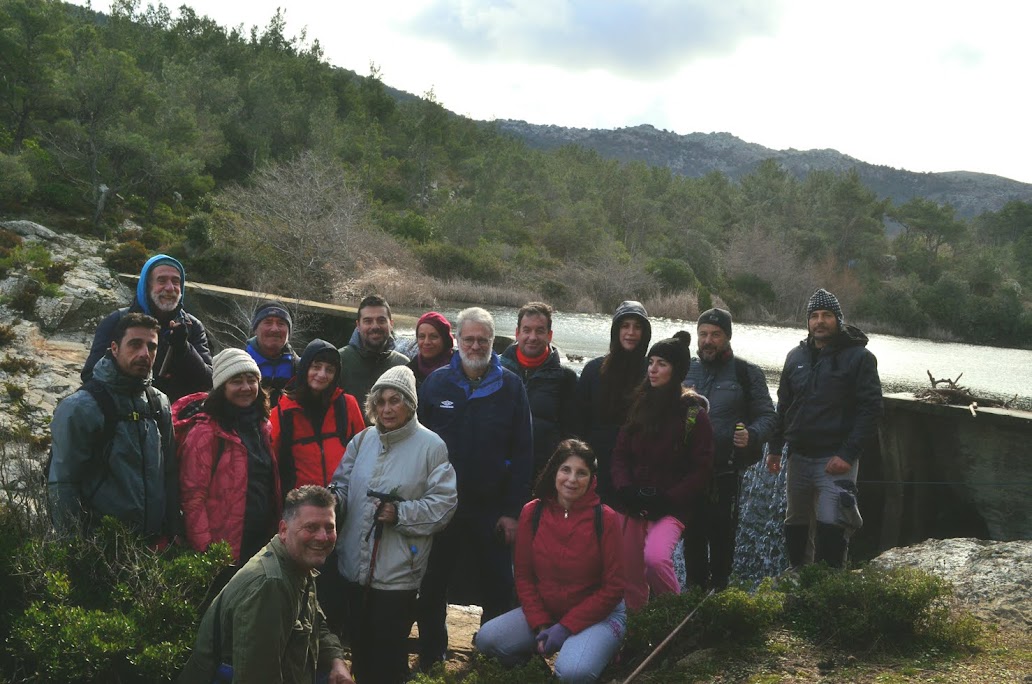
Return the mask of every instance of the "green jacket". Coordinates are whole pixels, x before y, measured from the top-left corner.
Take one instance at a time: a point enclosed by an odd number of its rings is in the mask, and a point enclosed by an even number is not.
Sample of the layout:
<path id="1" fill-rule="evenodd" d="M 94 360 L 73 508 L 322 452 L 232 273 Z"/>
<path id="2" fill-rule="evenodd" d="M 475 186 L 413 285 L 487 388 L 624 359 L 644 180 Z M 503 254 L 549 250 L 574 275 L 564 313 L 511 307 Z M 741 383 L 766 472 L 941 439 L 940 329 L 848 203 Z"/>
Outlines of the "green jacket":
<path id="1" fill-rule="evenodd" d="M 93 378 L 105 386 L 121 419 L 117 420 L 110 445 L 103 444 L 104 416 L 94 397 L 85 390 L 79 390 L 60 402 L 51 421 L 52 459 L 48 477 L 48 489 L 52 504 L 53 523 L 58 531 L 72 531 L 78 523 L 93 525 L 103 516 L 112 516 L 147 536 L 179 533 L 178 478 L 169 404 L 166 396 L 160 393 L 161 415 L 157 420 L 151 418 L 145 388 L 150 379 L 144 381 L 122 374 L 111 356 L 107 354 L 93 368 Z M 123 419 L 129 416 L 142 416 L 139 420 Z"/>
<path id="2" fill-rule="evenodd" d="M 339 349 L 341 364 L 341 386 L 345 393 L 353 395 L 364 412 L 366 398 L 371 388 L 383 373 L 392 367 L 409 364 L 409 357 L 395 350 L 393 338 L 389 338 L 383 350 L 374 352 L 363 347 L 356 328 L 348 345 Z"/>
<path id="3" fill-rule="evenodd" d="M 233 577 L 206 612 L 201 622 L 195 647 L 179 679 L 180 684 L 211 684 L 218 662 L 232 665 L 234 684 L 312 684 L 317 671 L 328 671 L 334 659 L 343 659 L 343 652 L 336 636 L 329 630 L 317 601 L 314 571 L 302 572 L 292 561 L 279 537 L 275 536 L 264 549 L 250 559 Z M 219 660 L 214 659 L 216 622 L 220 627 L 221 639 Z"/>

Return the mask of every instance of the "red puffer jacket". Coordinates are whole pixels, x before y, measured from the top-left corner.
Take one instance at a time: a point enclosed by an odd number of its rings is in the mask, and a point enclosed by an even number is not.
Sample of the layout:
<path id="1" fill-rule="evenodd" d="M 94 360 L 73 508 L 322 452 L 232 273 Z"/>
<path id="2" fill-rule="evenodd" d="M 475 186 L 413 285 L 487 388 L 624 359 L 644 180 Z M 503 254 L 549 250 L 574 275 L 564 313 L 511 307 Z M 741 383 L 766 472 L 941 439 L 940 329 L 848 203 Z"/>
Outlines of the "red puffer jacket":
<path id="1" fill-rule="evenodd" d="M 226 540 L 231 546 L 234 560 L 238 560 L 244 529 L 248 474 L 248 457 L 246 448 L 237 433 L 224 430 L 214 418 L 190 405 L 204 400 L 208 393 L 190 394 L 178 400 L 172 408 L 174 430 L 177 436 L 179 468 L 180 496 L 188 544 L 195 550 L 203 552 L 212 542 Z M 270 425 L 267 420 L 262 427 L 262 437 L 271 453 L 274 484 L 273 503 L 276 519 L 279 519 L 283 499 L 275 451 L 271 449 Z"/>
<path id="2" fill-rule="evenodd" d="M 363 430 L 366 426 L 355 397 L 337 387 L 325 415 L 319 435 L 315 435 L 311 421 L 300 404 L 288 395 L 284 395 L 270 416 L 273 449 L 279 460 L 281 478 L 285 491 L 308 484 L 327 487 L 352 437 Z M 339 415 L 343 403 L 345 415 Z M 339 421 L 343 422 L 342 430 L 338 431 Z M 290 446 L 284 442 L 289 437 Z"/>
<path id="3" fill-rule="evenodd" d="M 515 580 L 518 597 L 528 623 L 532 628 L 547 627 L 559 622 L 575 634 L 607 618 L 624 596 L 622 536 L 618 514 L 606 506 L 602 506 L 602 535 L 600 540 L 596 529 L 595 510 L 600 501 L 593 480 L 588 490 L 567 513 L 554 497 L 544 500 L 537 531 L 533 530 L 534 512 L 541 500 L 536 498 L 524 506 L 520 515 L 515 550 Z"/>

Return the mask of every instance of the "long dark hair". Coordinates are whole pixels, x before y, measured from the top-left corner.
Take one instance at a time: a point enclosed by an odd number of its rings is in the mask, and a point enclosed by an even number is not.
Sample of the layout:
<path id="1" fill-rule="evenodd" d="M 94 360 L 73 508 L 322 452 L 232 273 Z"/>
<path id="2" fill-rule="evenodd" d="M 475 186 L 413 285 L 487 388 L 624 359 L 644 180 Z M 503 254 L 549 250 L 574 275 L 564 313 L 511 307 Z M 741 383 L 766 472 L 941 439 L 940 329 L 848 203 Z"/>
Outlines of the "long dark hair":
<path id="1" fill-rule="evenodd" d="M 542 499 L 557 498 L 555 482 L 559 468 L 571 456 L 576 456 L 582 459 L 587 465 L 592 476 L 596 477 L 598 468 L 595 456 L 591 448 L 586 442 L 575 439 L 566 439 L 559 443 L 556 449 L 541 472 L 534 487 L 534 497 Z"/>
<path id="2" fill-rule="evenodd" d="M 202 406 L 203 411 L 211 416 L 221 424 L 227 425 L 232 422 L 236 407 L 230 404 L 225 395 L 225 383 L 210 391 Z M 257 410 L 257 414 L 260 422 L 268 419 L 271 413 L 268 392 L 259 385 L 258 395 L 253 405 Z"/>

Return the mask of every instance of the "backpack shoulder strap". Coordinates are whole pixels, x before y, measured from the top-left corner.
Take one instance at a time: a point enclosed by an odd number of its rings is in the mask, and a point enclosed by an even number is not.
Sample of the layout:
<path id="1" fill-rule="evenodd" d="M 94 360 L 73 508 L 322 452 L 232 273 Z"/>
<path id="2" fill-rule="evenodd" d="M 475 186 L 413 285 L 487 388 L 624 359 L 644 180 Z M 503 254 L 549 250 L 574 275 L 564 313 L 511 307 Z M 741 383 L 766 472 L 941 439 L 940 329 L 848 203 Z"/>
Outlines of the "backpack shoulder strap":
<path id="1" fill-rule="evenodd" d="M 114 399 L 101 382 L 93 378 L 82 385 L 81 389 L 85 391 L 93 398 L 101 412 L 104 419 L 104 423 L 102 431 L 101 445 L 109 445 L 113 439 L 119 417 Z"/>
<path id="2" fill-rule="evenodd" d="M 345 393 L 341 393 L 333 402 L 332 408 L 334 415 L 336 426 L 336 434 L 342 445 L 346 448 L 349 440 L 353 435 L 349 433 L 349 424 L 346 404 Z"/>
<path id="3" fill-rule="evenodd" d="M 531 522 L 532 536 L 536 536 L 537 531 L 540 523 L 544 508 L 544 501 L 540 498 L 532 513 Z"/>
<path id="4" fill-rule="evenodd" d="M 746 404 L 746 410 L 748 411 L 751 400 L 751 383 L 749 377 L 749 362 L 736 356 L 733 360 L 736 379 L 743 392 Z M 746 419 L 749 419 L 747 414 Z"/>
<path id="5" fill-rule="evenodd" d="M 600 546 L 602 545 L 603 531 L 603 504 L 600 502 L 594 506 L 594 523 L 596 536 Z"/>

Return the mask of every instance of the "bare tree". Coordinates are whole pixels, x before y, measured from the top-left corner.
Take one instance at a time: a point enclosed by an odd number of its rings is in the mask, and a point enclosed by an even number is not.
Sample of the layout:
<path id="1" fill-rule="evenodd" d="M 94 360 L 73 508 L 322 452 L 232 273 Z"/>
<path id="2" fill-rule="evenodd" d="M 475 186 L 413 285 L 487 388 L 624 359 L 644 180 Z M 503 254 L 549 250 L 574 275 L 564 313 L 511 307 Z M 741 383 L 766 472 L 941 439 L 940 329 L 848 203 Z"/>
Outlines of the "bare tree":
<path id="1" fill-rule="evenodd" d="M 230 244 L 253 263 L 254 273 L 262 273 L 268 286 L 294 300 L 304 298 L 324 300 L 332 293 L 334 275 L 351 265 L 354 244 L 365 231 L 367 209 L 363 193 L 348 180 L 342 167 L 307 150 L 288 162 L 273 164 L 254 173 L 248 186 L 235 186 L 224 192 L 220 201 L 233 217 L 214 238 Z"/>

